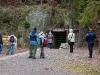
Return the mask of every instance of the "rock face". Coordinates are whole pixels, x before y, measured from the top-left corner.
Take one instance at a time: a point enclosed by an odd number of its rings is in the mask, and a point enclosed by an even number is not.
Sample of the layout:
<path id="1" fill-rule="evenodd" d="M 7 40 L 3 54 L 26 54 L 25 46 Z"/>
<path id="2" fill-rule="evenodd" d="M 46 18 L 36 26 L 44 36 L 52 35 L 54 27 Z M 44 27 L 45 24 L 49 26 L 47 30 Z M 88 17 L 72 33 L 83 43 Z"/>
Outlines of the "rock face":
<path id="1" fill-rule="evenodd" d="M 32 28 L 37 27 L 38 31 L 38 32 L 43 31 L 45 32 L 47 30 L 45 29 L 51 26 L 49 26 L 50 22 L 51 13 L 47 11 L 44 11 L 38 8 L 39 9 L 34 9 L 29 13 L 27 17 L 26 17 L 28 21 L 30 24 L 30 28 Z"/>
<path id="2" fill-rule="evenodd" d="M 18 31 L 22 32 L 22 35 L 22 36 L 19 40 L 20 45 L 23 47 L 25 47 L 27 45 L 27 41 L 26 43 L 23 37 L 26 35 L 23 35 L 24 34 L 25 34 L 27 35 L 25 36 L 29 35 L 30 31 L 35 27 L 37 28 L 38 33 L 42 31 L 45 32 L 47 28 L 51 27 L 50 24 L 50 20 L 52 12 L 51 11 L 43 10 L 42 9 L 39 5 L 38 8 L 34 9 L 36 8 L 32 9 L 32 11 L 30 11 L 26 17 L 26 19 L 30 24 L 30 29 L 27 29 L 27 30 L 22 26 L 18 26 Z"/>

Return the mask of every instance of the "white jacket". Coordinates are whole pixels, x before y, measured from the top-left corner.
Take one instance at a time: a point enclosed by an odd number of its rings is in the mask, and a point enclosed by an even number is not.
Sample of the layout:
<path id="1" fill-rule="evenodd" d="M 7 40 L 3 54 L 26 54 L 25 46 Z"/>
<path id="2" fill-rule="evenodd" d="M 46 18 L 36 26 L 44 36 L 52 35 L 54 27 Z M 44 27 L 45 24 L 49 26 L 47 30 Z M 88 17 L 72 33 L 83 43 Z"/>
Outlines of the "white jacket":
<path id="1" fill-rule="evenodd" d="M 44 33 L 42 32 L 40 32 L 39 35 L 42 40 L 42 45 L 44 42 L 44 38 L 46 37 Z"/>
<path id="2" fill-rule="evenodd" d="M 13 44 L 14 44 L 16 44 L 17 40 L 17 39 L 14 35 L 10 35 L 9 37 L 8 35 L 8 40 L 9 44 L 12 44 L 10 41 L 9 41 L 11 36 L 14 36 L 15 40 Z"/>
<path id="3" fill-rule="evenodd" d="M 72 41 L 70 42 L 75 42 L 75 33 L 73 33 L 73 29 L 69 29 L 69 33 L 67 39 L 68 37 L 68 40 Z"/>

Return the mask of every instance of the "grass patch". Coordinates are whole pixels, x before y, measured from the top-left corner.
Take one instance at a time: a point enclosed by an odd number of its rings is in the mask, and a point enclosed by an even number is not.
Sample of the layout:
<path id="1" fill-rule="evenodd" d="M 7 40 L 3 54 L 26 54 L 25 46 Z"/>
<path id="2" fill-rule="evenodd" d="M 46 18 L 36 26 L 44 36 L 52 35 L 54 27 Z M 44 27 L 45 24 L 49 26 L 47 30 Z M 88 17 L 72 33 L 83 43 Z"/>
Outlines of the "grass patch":
<path id="1" fill-rule="evenodd" d="M 100 75 L 100 72 L 98 70 L 94 69 L 91 67 L 92 65 L 86 63 L 78 62 L 74 62 L 76 63 L 71 64 L 73 65 L 69 64 L 69 69 L 82 74 L 83 75 Z"/>
<path id="2" fill-rule="evenodd" d="M 58 66 L 64 69 L 68 69 L 75 73 L 77 74 L 75 75 L 100 75 L 100 69 L 98 69 L 94 68 L 94 65 L 90 63 L 84 63 L 80 61 L 76 61 L 72 60 L 73 61 L 67 61 L 69 62 L 63 61 L 62 60 L 61 64 L 58 64 Z M 98 65 L 97 67 L 99 67 Z M 95 65 L 95 67 L 96 67 L 96 66 Z"/>

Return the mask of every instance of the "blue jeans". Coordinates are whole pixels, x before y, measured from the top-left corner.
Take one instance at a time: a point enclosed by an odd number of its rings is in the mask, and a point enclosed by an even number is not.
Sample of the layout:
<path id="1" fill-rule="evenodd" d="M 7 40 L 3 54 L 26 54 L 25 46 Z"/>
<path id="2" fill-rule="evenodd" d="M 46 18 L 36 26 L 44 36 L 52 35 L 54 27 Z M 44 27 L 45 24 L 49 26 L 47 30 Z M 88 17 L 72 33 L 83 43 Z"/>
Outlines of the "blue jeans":
<path id="1" fill-rule="evenodd" d="M 7 53 L 5 54 L 9 54 L 10 50 L 12 55 L 13 53 L 14 55 L 15 44 L 10 44 L 8 47 Z"/>
<path id="2" fill-rule="evenodd" d="M 52 43 L 49 43 L 48 45 L 51 50 L 52 47 Z"/>
<path id="3" fill-rule="evenodd" d="M 0 44 L 0 54 L 2 51 L 2 44 Z"/>

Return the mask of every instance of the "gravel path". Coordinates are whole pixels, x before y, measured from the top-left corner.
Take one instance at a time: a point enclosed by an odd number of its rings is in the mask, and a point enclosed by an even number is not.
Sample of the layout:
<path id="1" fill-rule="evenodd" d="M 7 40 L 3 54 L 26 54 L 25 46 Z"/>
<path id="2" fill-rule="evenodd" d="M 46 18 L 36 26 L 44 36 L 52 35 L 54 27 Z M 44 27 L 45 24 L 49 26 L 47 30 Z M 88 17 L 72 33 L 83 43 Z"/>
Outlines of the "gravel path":
<path id="1" fill-rule="evenodd" d="M 74 60 L 72 59 L 80 60 L 80 58 L 87 58 L 85 57 L 89 55 L 88 54 L 87 52 L 89 51 L 75 50 L 74 53 L 69 53 L 69 50 L 67 49 L 59 50 L 61 49 L 54 49 L 50 50 L 46 48 L 45 49 L 45 58 L 43 59 L 38 58 L 40 57 L 39 54 L 40 56 L 40 51 L 38 48 L 36 55 L 36 59 L 34 59 L 26 58 L 29 56 L 29 52 L 27 51 L 25 52 L 12 55 L 4 56 L 5 57 L 0 57 L 0 75 L 76 75 L 73 72 L 67 69 L 63 68 L 60 66 L 59 66 L 63 61 L 63 60 L 67 62 L 67 61 Z"/>

